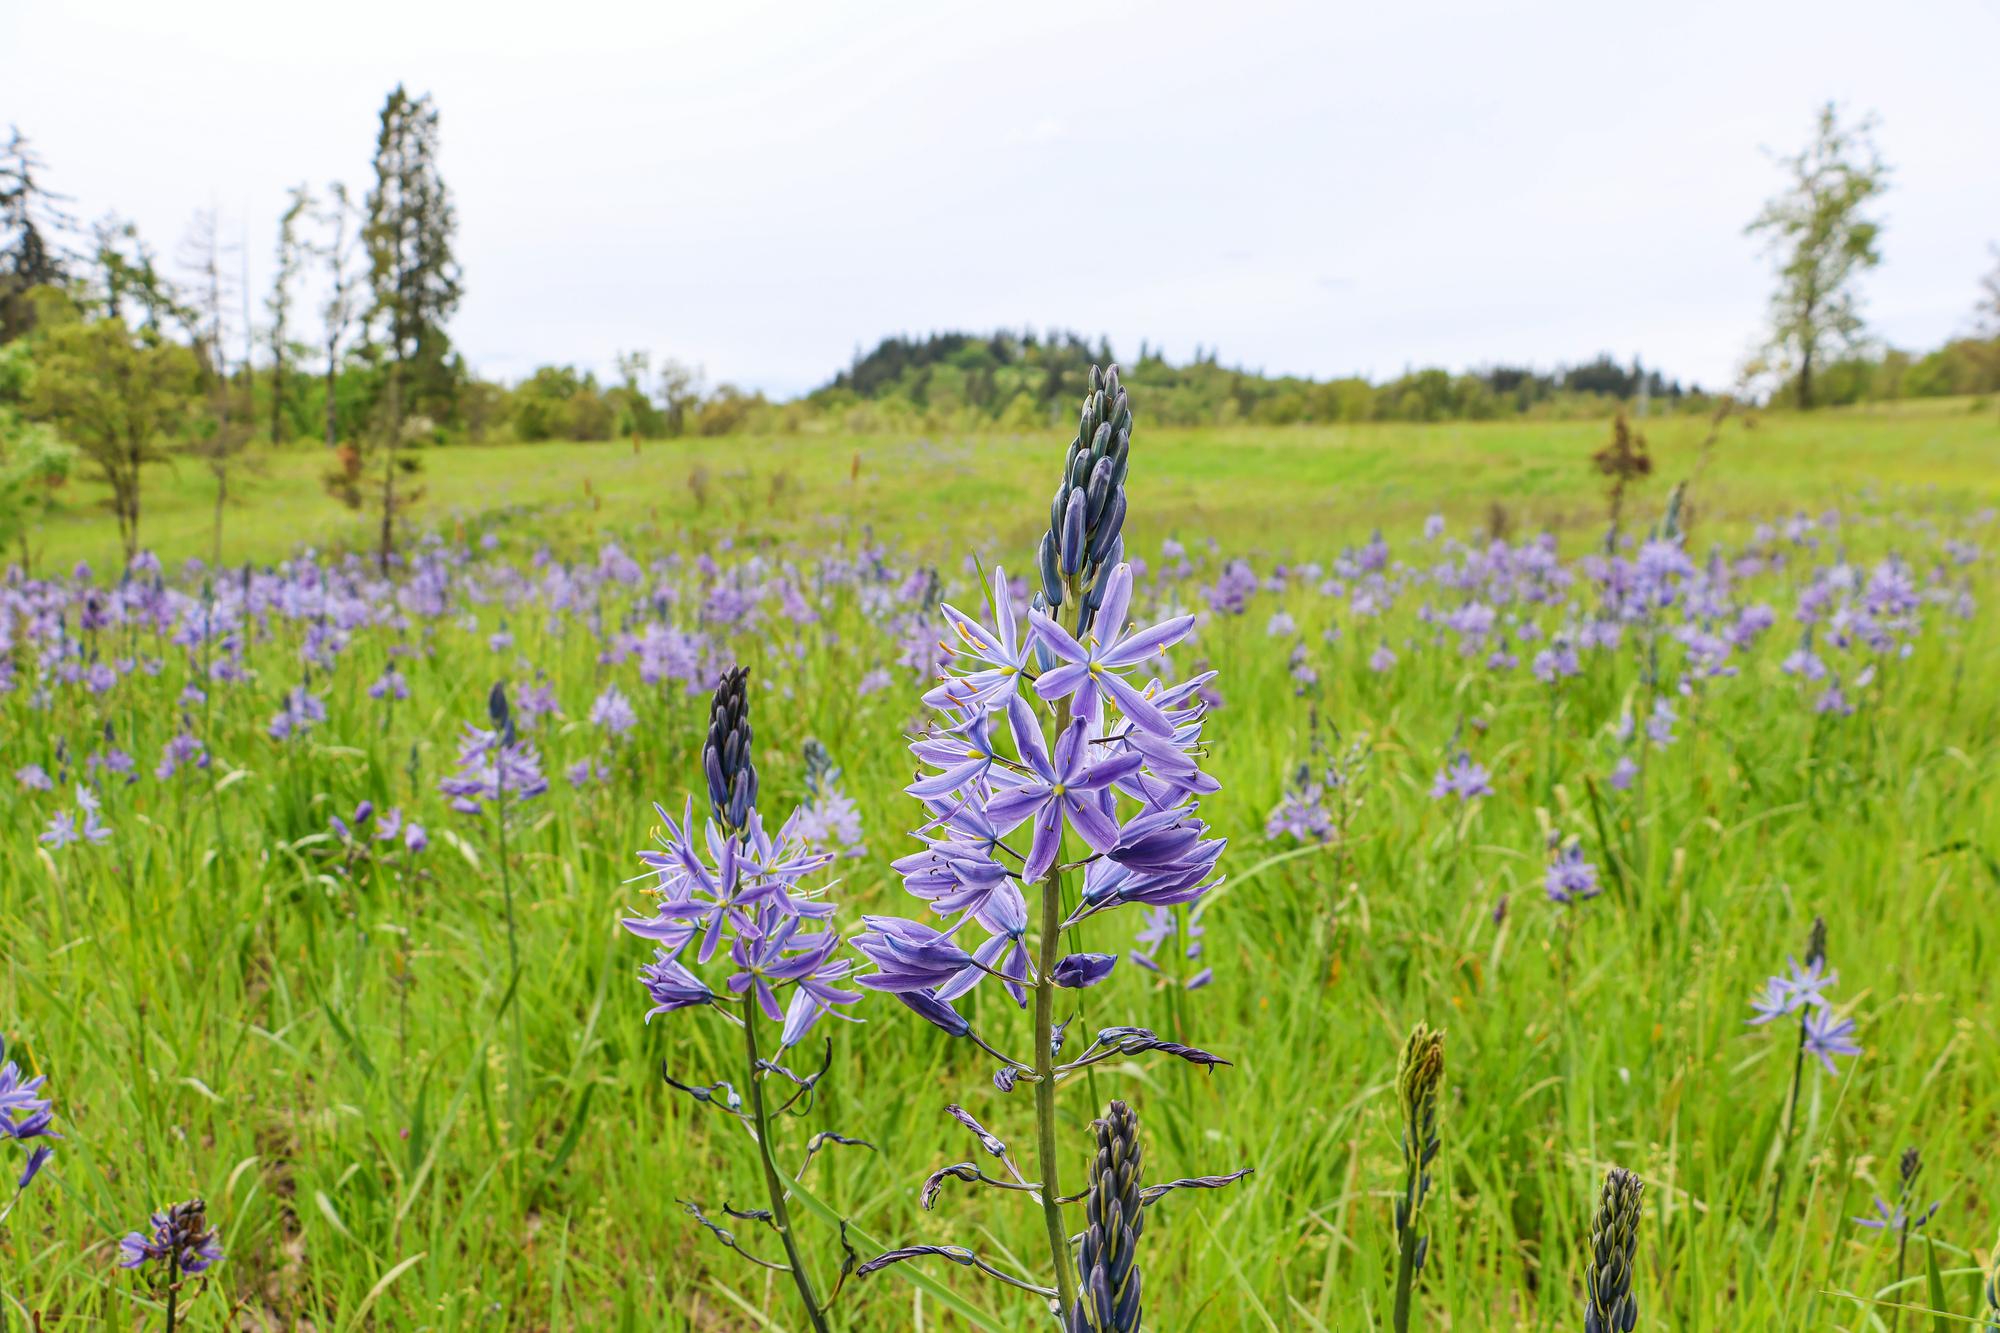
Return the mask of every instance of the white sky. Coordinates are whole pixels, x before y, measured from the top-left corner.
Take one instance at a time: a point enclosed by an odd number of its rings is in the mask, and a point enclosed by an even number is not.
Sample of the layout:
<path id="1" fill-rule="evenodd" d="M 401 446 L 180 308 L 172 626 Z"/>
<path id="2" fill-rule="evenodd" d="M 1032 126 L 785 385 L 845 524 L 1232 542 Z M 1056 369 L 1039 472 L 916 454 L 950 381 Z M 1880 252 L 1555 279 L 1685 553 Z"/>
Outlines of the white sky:
<path id="1" fill-rule="evenodd" d="M 1126 357 L 1144 336 L 1181 359 L 1201 343 L 1252 369 L 1390 375 L 1410 365 L 1577 361 L 1605 349 L 1709 384 L 1726 380 L 1759 328 L 1767 267 L 1741 229 L 1779 178 L 1761 149 L 1798 147 L 1820 100 L 1876 112 L 1893 179 L 1883 264 L 1866 285 L 1875 327 L 1897 345 L 1929 346 L 1964 328 L 2000 228 L 2000 114 L 1993 97 L 2000 2 L 1936 0 L 1911 9 L 1847 3 L 1221 4 L 681 3 L 258 3 L 0 0 L 0 123 L 18 122 L 84 218 L 122 211 L 170 258 L 196 209 L 217 206 L 231 235 L 248 228 L 254 285 L 262 293 L 287 184 L 338 178 L 363 187 L 380 101 L 397 80 L 435 95 L 443 115 L 443 171 L 458 200 L 467 295 L 451 331 L 479 372 L 514 379 L 545 360 L 608 367 L 615 350 L 637 346 L 705 365 L 710 375 L 787 395 L 816 385 L 886 332 L 1029 325 L 1107 334 Z"/>

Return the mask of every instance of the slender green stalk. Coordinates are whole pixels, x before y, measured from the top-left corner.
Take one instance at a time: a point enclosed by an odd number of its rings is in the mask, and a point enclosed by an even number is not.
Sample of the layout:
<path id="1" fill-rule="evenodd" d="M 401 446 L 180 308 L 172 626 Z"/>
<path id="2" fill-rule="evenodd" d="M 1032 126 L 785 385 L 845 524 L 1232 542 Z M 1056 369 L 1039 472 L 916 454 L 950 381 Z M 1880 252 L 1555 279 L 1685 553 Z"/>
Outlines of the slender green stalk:
<path id="1" fill-rule="evenodd" d="M 509 866 L 505 790 L 507 779 L 506 766 L 502 757 L 496 763 L 496 799 L 498 847 L 509 947 L 509 993 L 518 988 L 520 972 L 516 919 Z M 526 1133 L 526 1094 L 525 1023 L 521 999 L 515 994 L 512 1002 L 513 1034 L 513 1070 L 510 1081 L 513 1127 L 517 1140 Z"/>
<path id="2" fill-rule="evenodd" d="M 770 1121 L 763 1093 L 756 1025 L 759 1017 L 754 994 L 746 994 L 743 1001 L 743 1022 L 747 1068 L 747 1081 L 752 1120 L 774 1226 L 781 1238 L 795 1285 L 814 1329 L 826 1333 L 829 1327 L 797 1245 L 788 1207 L 788 1190 L 774 1160 L 770 1143 Z"/>
<path id="3" fill-rule="evenodd" d="M 179 1277 L 178 1252 L 170 1248 L 168 1256 L 169 1268 L 169 1280 L 167 1290 L 166 1333 L 174 1333 L 177 1322 L 177 1304 Z"/>
<path id="4" fill-rule="evenodd" d="M 1041 882 L 1041 914 L 1032 1028 L 1038 1163 L 1041 1201 L 1060 1310 L 1066 1313 L 1076 1305 L 1078 1286 L 1061 1206 L 1060 1167 L 1053 1051 L 1054 999 L 1053 971 L 1061 951 L 1062 886 L 1060 870 L 1052 868 Z M 1061 736 L 1071 721 L 1070 703 L 1065 699 L 1056 710 L 1056 735 Z"/>
<path id="5" fill-rule="evenodd" d="M 1803 1013 L 1800 1023 L 1793 1076 L 1780 1138 L 1779 1155 L 1774 1174 L 1771 1204 L 1770 1224 L 1775 1226 L 1781 1205 L 1782 1193 L 1803 1079 L 1803 1072 L 1806 1055 L 1807 1027 Z"/>

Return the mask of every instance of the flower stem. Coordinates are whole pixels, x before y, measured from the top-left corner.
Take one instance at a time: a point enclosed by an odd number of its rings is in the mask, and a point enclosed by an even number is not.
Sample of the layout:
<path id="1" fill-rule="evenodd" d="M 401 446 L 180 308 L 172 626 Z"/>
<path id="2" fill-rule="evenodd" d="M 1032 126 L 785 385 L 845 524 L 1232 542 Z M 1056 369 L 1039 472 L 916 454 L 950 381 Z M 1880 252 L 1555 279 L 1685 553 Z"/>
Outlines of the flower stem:
<path id="1" fill-rule="evenodd" d="M 1398 1256 L 1392 1325 L 1396 1333 L 1407 1333 L 1413 1301 L 1419 1243 L 1418 1212 L 1421 1202 L 1421 1141 L 1416 1126 L 1405 1125 L 1405 1142 L 1419 1144 L 1414 1156 L 1406 1148 L 1406 1174 L 1400 1207 L 1397 1211 L 1402 1223 L 1398 1231 Z"/>
<path id="2" fill-rule="evenodd" d="M 1775 1227 L 1780 1209 L 1785 1172 L 1794 1131 L 1806 1053 L 1807 1027 L 1802 1013 L 1793 1077 L 1781 1134 L 1778 1159 L 1773 1181 L 1770 1224 Z"/>
<path id="3" fill-rule="evenodd" d="M 1053 1072 L 1054 990 L 1052 974 L 1060 953 L 1062 912 L 1060 871 L 1052 868 L 1041 882 L 1041 916 L 1032 1031 L 1037 1129 L 1037 1151 L 1041 1199 L 1059 1303 L 1058 1316 L 1064 1318 L 1077 1302 L 1077 1279 L 1062 1211 L 1056 1115 L 1056 1086 Z M 1064 699 L 1057 709 L 1056 732 L 1059 737 L 1071 723 L 1070 701 Z"/>
<path id="4" fill-rule="evenodd" d="M 177 1322 L 177 1302 L 179 1279 L 180 1274 L 177 1250 L 170 1249 L 168 1254 L 169 1268 L 169 1280 L 167 1292 L 166 1333 L 174 1333 Z"/>
<path id="5" fill-rule="evenodd" d="M 747 1083 L 753 1124 L 774 1226 L 781 1238 L 793 1278 L 813 1328 L 820 1333 L 827 1333 L 829 1327 L 798 1248 L 790 1218 L 785 1184 L 777 1169 L 770 1145 L 770 1121 L 763 1094 L 756 1026 L 759 1017 L 754 994 L 746 994 L 743 1003 L 743 1021 L 747 1067 Z"/>

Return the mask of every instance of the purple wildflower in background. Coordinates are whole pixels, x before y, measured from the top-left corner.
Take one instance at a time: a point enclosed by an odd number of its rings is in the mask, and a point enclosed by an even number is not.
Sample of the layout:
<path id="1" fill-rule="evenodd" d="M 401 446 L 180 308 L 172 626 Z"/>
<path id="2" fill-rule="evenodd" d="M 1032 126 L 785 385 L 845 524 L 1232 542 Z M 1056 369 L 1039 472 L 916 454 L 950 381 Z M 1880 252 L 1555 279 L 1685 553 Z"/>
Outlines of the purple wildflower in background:
<path id="1" fill-rule="evenodd" d="M 1430 792 L 1431 799 L 1440 800 L 1453 796 L 1465 803 L 1477 798 L 1494 795 L 1489 772 L 1466 753 L 1461 752 L 1447 769 L 1440 769 L 1435 776 Z"/>
<path id="2" fill-rule="evenodd" d="M 304 736 L 327 717 L 324 703 L 302 683 L 287 692 L 283 706 L 271 719 L 267 731 L 272 739 L 282 741 Z"/>
<path id="3" fill-rule="evenodd" d="M 605 781 L 610 775 L 611 770 L 597 757 L 591 756 L 579 760 L 565 768 L 565 777 L 573 789 L 580 789 Z"/>
<path id="4" fill-rule="evenodd" d="M 175 1205 L 151 1215 L 151 1234 L 134 1231 L 119 1240 L 120 1268 L 135 1269 L 150 1264 L 162 1264 L 167 1268 L 170 1282 L 183 1275 L 200 1274 L 224 1258 L 218 1231 L 208 1226 L 204 1201 L 197 1199 Z"/>
<path id="5" fill-rule="evenodd" d="M 1802 1050 L 1807 1054 L 1817 1057 L 1829 1074 L 1838 1074 L 1835 1056 L 1859 1056 L 1861 1049 L 1852 1038 L 1856 1025 L 1854 1020 L 1836 1017 L 1830 1009 L 1820 1008 L 1807 1013 L 1804 1023 L 1805 1037 Z"/>
<path id="6" fill-rule="evenodd" d="M 1597 867 L 1586 859 L 1580 843 L 1573 842 L 1556 852 L 1545 874 L 1545 889 L 1551 902 L 1564 904 L 1597 896 L 1600 892 Z"/>
<path id="7" fill-rule="evenodd" d="M 1131 951 L 1132 962 L 1153 973 L 1164 973 L 1157 958 L 1164 946 L 1184 934 L 1186 942 L 1183 952 L 1188 961 L 1201 961 L 1205 951 L 1203 940 L 1206 928 L 1190 916 L 1183 928 L 1173 908 L 1162 906 L 1148 909 L 1140 929 L 1135 933 L 1134 942 L 1138 947 Z M 1213 981 L 1213 969 L 1204 965 L 1181 982 L 1185 989 L 1197 991 Z"/>
<path id="8" fill-rule="evenodd" d="M 53 790 L 54 782 L 40 765 L 28 764 L 16 769 L 14 775 L 19 787 L 27 791 L 39 791 L 44 792 Z"/>
<path id="9" fill-rule="evenodd" d="M 628 697 L 615 684 L 606 686 L 593 702 L 588 721 L 602 728 L 613 737 L 623 737 L 638 725 L 639 719 Z"/>
<path id="10" fill-rule="evenodd" d="M 485 801 L 498 801 L 504 793 L 508 806 L 543 795 L 549 786 L 542 772 L 540 755 L 532 743 L 505 740 L 499 732 L 481 729 L 468 722 L 461 740 L 458 772 L 439 781 L 440 792 L 453 798 L 451 807 L 463 814 L 479 814 Z"/>
<path id="11" fill-rule="evenodd" d="M 393 667 L 389 667 L 373 682 L 369 685 L 367 692 L 372 699 L 399 701 L 408 699 L 409 695 L 407 680 L 401 671 Z"/>
<path id="12" fill-rule="evenodd" d="M 1636 780 L 1639 770 L 1636 761 L 1631 756 L 1620 756 L 1609 777 L 1609 782 L 1613 789 L 1622 791 L 1630 789 Z"/>
<path id="13" fill-rule="evenodd" d="M 1669 748 L 1676 740 L 1673 729 L 1678 719 L 1676 712 L 1670 701 L 1664 698 L 1659 698 L 1654 701 L 1653 709 L 1646 723 L 1646 734 L 1656 748 Z"/>
<path id="14" fill-rule="evenodd" d="M 1367 660 L 1368 669 L 1375 674 L 1385 674 L 1393 668 L 1397 661 L 1397 656 L 1384 641 L 1373 650 Z"/>
<path id="15" fill-rule="evenodd" d="M 154 771 L 155 777 L 162 781 L 168 780 L 183 767 L 190 766 L 197 770 L 207 770 L 210 760 L 205 744 L 189 732 L 182 731 L 169 739 L 163 746 L 161 761 Z"/>
<path id="16" fill-rule="evenodd" d="M 1788 959 L 1788 975 L 1768 977 L 1764 994 L 1750 1001 L 1755 1014 L 1747 1021 L 1751 1026 L 1766 1023 L 1782 1015 L 1796 1013 L 1808 1007 L 1826 1008 L 1830 1003 L 1824 992 L 1838 980 L 1838 973 L 1827 971 L 1824 959 L 1812 959 L 1803 969 L 1795 959 Z"/>
<path id="17" fill-rule="evenodd" d="M 38 1095 L 47 1079 L 40 1075 L 24 1080 L 16 1062 L 10 1059 L 0 1065 L 0 1139 L 7 1139 L 27 1147 L 26 1159 L 16 1181 L 16 1194 L 26 1189 L 55 1151 L 45 1140 L 62 1138 L 52 1129 L 53 1117 L 51 1100 Z M 5 1056 L 5 1042 L 0 1039 L 0 1058 Z"/>
<path id="18" fill-rule="evenodd" d="M 1312 779 L 1310 766 L 1301 763 L 1278 804 L 1267 817 L 1265 832 L 1267 840 L 1278 841 L 1288 838 L 1299 844 L 1325 842 L 1333 833 L 1332 819 L 1324 804 L 1325 789 Z"/>
<path id="19" fill-rule="evenodd" d="M 101 801 L 89 787 L 79 784 L 74 788 L 80 819 L 69 810 L 58 810 L 51 817 L 48 827 L 38 838 L 39 842 L 58 849 L 80 842 L 102 844 L 110 839 L 113 831 L 100 820 Z"/>

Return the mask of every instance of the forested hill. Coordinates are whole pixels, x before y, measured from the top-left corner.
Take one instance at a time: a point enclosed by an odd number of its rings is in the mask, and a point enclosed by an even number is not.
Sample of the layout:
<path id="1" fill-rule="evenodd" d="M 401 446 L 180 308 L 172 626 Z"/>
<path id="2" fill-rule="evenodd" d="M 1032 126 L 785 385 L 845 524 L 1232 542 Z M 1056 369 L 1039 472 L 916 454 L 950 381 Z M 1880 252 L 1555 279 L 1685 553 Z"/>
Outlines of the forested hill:
<path id="1" fill-rule="evenodd" d="M 1594 415 L 1646 395 L 1661 411 L 1706 402 L 1701 390 L 1636 365 L 1624 366 L 1607 355 L 1547 372 L 1505 365 L 1458 373 L 1435 368 L 1414 370 L 1379 384 L 1357 376 L 1322 380 L 1273 375 L 1224 364 L 1217 350 L 1197 348 L 1192 358 L 1177 365 L 1142 341 L 1136 359 L 1122 361 L 1127 382 L 1144 390 L 1147 417 L 1162 424 L 1199 424 L 1238 419 L 1265 422 L 1404 420 L 1493 417 L 1527 413 Z M 933 414 L 974 414 L 1027 428 L 1078 400 L 1092 365 L 1119 360 L 1108 341 L 1066 332 L 1001 331 L 991 333 L 941 332 L 922 337 L 892 336 L 863 353 L 806 401 L 826 410 L 863 402 Z"/>

